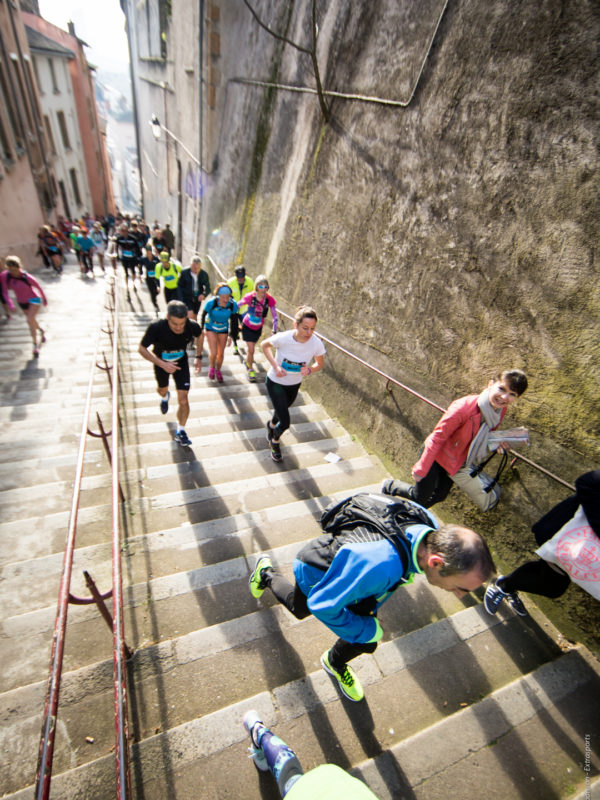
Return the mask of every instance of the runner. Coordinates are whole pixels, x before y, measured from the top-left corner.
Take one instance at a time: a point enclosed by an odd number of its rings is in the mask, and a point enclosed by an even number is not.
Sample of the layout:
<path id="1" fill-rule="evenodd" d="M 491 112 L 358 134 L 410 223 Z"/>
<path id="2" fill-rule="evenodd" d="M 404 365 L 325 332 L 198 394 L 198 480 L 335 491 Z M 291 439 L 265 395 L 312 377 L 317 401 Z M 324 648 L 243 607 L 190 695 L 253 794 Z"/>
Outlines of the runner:
<path id="1" fill-rule="evenodd" d="M 48 262 L 59 275 L 62 271 L 63 251 L 59 239 L 53 234 L 49 225 L 45 225 L 40 229 L 40 233 L 38 237 L 40 242 L 40 249 L 42 254 Z"/>
<path id="2" fill-rule="evenodd" d="M 246 275 L 246 271 L 243 265 L 239 265 L 234 270 L 234 276 L 227 282 L 232 291 L 233 300 L 238 304 L 238 330 L 242 322 L 243 316 L 247 309 L 239 305 L 242 297 L 250 292 L 254 290 L 254 281 Z M 238 344 L 238 333 L 236 333 L 233 343 L 233 355 L 239 355 Z"/>
<path id="3" fill-rule="evenodd" d="M 159 262 L 158 257 L 154 254 L 152 244 L 147 244 L 145 248 L 145 253 L 140 260 L 140 268 L 145 271 L 145 280 L 151 299 L 154 309 L 158 314 L 159 310 L 157 299 L 160 288 L 159 282 L 156 277 L 156 267 Z"/>
<path id="4" fill-rule="evenodd" d="M 0 282 L 1 292 L 4 297 L 10 311 L 15 310 L 15 306 L 9 295 L 8 290 L 13 292 L 20 307 L 24 312 L 33 342 L 33 357 L 39 357 L 38 331 L 40 335 L 40 345 L 46 341 L 45 332 L 38 323 L 36 318 L 42 303 L 47 307 L 47 299 L 39 282 L 31 275 L 23 270 L 21 261 L 17 256 L 11 255 L 4 260 L 8 271 L 0 273 Z"/>
<path id="5" fill-rule="evenodd" d="M 270 771 L 276 781 L 281 797 L 287 800 L 342 800 L 377 800 L 376 795 L 360 780 L 349 775 L 345 770 L 334 764 L 322 764 L 305 773 L 294 751 L 265 725 L 256 711 L 250 710 L 244 715 L 243 724 L 250 736 L 252 744 L 249 751 L 257 769 L 264 772 Z"/>
<path id="6" fill-rule="evenodd" d="M 270 446 L 272 459 L 276 462 L 281 462 L 280 436 L 290 427 L 290 418 L 289 409 L 296 399 L 303 378 L 323 369 L 325 349 L 322 341 L 313 335 L 318 318 L 315 310 L 309 306 L 302 306 L 297 309 L 294 320 L 294 330 L 275 334 L 262 342 L 262 350 L 271 366 L 266 378 L 266 387 L 274 408 L 272 419 L 267 422 L 267 440 Z M 273 349 L 277 351 L 275 357 Z"/>
<path id="7" fill-rule="evenodd" d="M 226 283 L 222 282 L 216 285 L 215 296 L 205 304 L 202 314 L 201 323 L 202 332 L 201 341 L 197 344 L 198 350 L 202 349 L 204 335 L 205 331 L 209 349 L 209 370 L 208 377 L 212 380 L 216 379 L 219 383 L 223 383 L 223 377 L 221 371 L 225 347 L 230 345 L 238 327 L 237 304 L 232 298 L 231 288 Z"/>
<path id="8" fill-rule="evenodd" d="M 101 222 L 96 221 L 93 226 L 90 236 L 94 244 L 94 252 L 97 253 L 99 265 L 105 274 L 104 255 L 106 248 L 107 239 L 102 227 Z"/>
<path id="9" fill-rule="evenodd" d="M 196 337 L 200 338 L 200 326 L 187 318 L 187 309 L 181 301 L 173 300 L 168 303 L 166 318 L 154 322 L 149 325 L 140 343 L 138 351 L 142 357 L 153 364 L 157 383 L 157 391 L 161 397 L 160 408 L 162 415 L 168 412 L 170 393 L 168 389 L 170 375 L 172 375 L 177 389 L 178 404 L 177 415 L 177 428 L 174 440 L 182 446 L 190 446 L 192 443 L 184 429 L 190 412 L 188 396 L 190 385 L 190 371 L 186 349 L 189 342 Z M 197 346 L 195 361 L 196 373 L 201 369 L 201 341 Z M 152 345 L 153 351 L 148 350 Z"/>
<path id="10" fill-rule="evenodd" d="M 126 223 L 122 223 L 119 229 L 119 234 L 115 240 L 115 251 L 118 257 L 120 257 L 125 273 L 125 278 L 127 290 L 127 296 L 129 299 L 129 280 L 135 282 L 135 277 L 136 267 L 141 256 L 137 236 L 132 235 Z"/>
<path id="11" fill-rule="evenodd" d="M 254 291 L 247 294 L 241 299 L 240 306 L 248 309 L 242 319 L 242 337 L 247 346 L 247 356 L 245 364 L 250 382 L 256 382 L 256 376 L 253 366 L 255 346 L 261 335 L 265 319 L 270 309 L 272 317 L 272 333 L 276 334 L 278 322 L 275 299 L 268 293 L 269 285 L 266 275 L 261 274 L 256 278 Z"/>
<path id="12" fill-rule="evenodd" d="M 429 584 L 453 594 L 460 599 L 486 582 L 496 570 L 485 540 L 473 530 L 455 524 L 440 524 L 433 514 L 415 503 L 365 491 L 327 506 L 320 519 L 323 534 L 307 543 L 298 553 L 293 564 L 294 584 L 274 568 L 270 556 L 259 554 L 249 580 L 250 593 L 258 600 L 267 588 L 281 604 L 299 620 L 314 615 L 338 637 L 332 648 L 321 655 L 321 665 L 337 682 L 340 690 L 348 699 L 359 703 L 365 696 L 360 681 L 348 662 L 362 654 L 374 652 L 384 633 L 378 617 L 379 608 L 402 586 L 412 583 L 415 575 L 423 575 Z"/>
<path id="13" fill-rule="evenodd" d="M 168 304 L 172 300 L 178 299 L 178 285 L 181 272 L 181 266 L 175 261 L 171 259 L 168 251 L 163 249 L 159 254 L 159 262 L 156 267 L 155 274 L 158 281 L 162 276 L 165 300 Z"/>
<path id="14" fill-rule="evenodd" d="M 80 249 L 80 266 L 82 274 L 86 274 L 89 272 L 93 276 L 94 272 L 93 267 L 93 263 L 94 243 L 88 232 L 88 228 L 82 228 L 77 238 L 77 243 Z"/>

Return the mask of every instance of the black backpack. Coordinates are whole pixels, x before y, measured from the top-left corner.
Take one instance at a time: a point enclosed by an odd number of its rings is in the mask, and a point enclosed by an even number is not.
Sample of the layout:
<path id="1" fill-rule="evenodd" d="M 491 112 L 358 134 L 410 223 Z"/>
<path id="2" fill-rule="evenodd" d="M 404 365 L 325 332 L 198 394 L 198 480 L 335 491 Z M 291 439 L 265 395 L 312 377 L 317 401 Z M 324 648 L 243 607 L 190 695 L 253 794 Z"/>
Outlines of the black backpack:
<path id="1" fill-rule="evenodd" d="M 336 537 L 349 532 L 358 526 L 365 527 L 387 539 L 397 551 L 403 563 L 409 562 L 411 557 L 411 545 L 404 532 L 408 526 L 421 523 L 433 528 L 437 527 L 436 523 L 424 508 L 408 500 L 383 494 L 367 493 L 360 493 L 326 507 L 321 516 L 320 523 L 324 531 Z M 340 548 L 344 542 L 339 542 Z"/>

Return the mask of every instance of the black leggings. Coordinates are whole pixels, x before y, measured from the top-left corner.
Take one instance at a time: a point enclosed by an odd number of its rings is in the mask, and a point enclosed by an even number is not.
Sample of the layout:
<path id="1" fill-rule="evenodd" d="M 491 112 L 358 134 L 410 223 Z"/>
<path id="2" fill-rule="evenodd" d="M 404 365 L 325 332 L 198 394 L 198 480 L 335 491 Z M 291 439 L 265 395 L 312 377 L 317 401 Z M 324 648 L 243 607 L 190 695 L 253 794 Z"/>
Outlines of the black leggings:
<path id="1" fill-rule="evenodd" d="M 435 504 L 444 500 L 448 495 L 453 485 L 453 481 L 444 468 L 434 461 L 427 474 L 414 485 L 406 493 L 406 487 L 397 492 L 401 496 L 407 496 L 425 508 L 428 508 Z M 389 494 L 394 494 L 396 489 L 400 489 L 400 487 L 394 480 L 386 491 Z M 404 488 L 407 484 L 400 483 Z"/>
<path id="2" fill-rule="evenodd" d="M 540 595 L 554 599 L 562 595 L 567 589 L 570 583 L 570 577 L 562 571 L 558 572 L 544 560 L 540 559 L 536 561 L 527 562 L 516 569 L 509 575 L 503 578 L 499 583 L 501 589 L 506 592 L 523 591 Z"/>
<path id="3" fill-rule="evenodd" d="M 269 570 L 265 575 L 267 576 L 267 584 L 278 601 L 283 605 L 298 619 L 303 619 L 311 614 L 307 604 L 307 599 L 296 582 L 293 586 L 285 577 L 273 570 Z M 349 643 L 339 637 L 329 652 L 329 661 L 331 665 L 340 670 L 352 659 L 364 653 L 374 653 L 378 643 Z"/>
<path id="4" fill-rule="evenodd" d="M 275 432 L 275 438 L 278 440 L 285 430 L 290 427 L 290 419 L 289 408 L 294 402 L 298 394 L 300 387 L 300 383 L 290 386 L 281 384 L 271 380 L 267 375 L 266 382 L 266 388 L 274 408 L 271 424 Z"/>
<path id="5" fill-rule="evenodd" d="M 154 277 L 148 276 L 146 278 L 146 284 L 150 294 L 152 303 L 155 308 L 158 308 L 157 301 L 157 297 L 159 293 L 159 282 Z"/>

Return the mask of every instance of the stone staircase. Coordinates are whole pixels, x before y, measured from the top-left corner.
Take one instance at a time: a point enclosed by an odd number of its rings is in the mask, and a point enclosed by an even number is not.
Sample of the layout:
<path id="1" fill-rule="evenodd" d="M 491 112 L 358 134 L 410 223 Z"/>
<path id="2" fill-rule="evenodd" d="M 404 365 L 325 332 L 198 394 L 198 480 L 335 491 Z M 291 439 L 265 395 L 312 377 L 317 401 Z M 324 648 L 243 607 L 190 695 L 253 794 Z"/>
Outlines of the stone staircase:
<path id="1" fill-rule="evenodd" d="M 600 683 L 596 661 L 582 647 L 563 652 L 551 625 L 530 602 L 531 617 L 487 616 L 476 596 L 460 601 L 420 580 L 396 593 L 379 615 L 386 636 L 375 653 L 354 662 L 366 690 L 366 701 L 355 705 L 344 700 L 319 665 L 319 657 L 335 638 L 317 619 L 295 620 L 266 594 L 258 603 L 249 594 L 247 581 L 255 553 L 267 551 L 287 575 L 300 544 L 319 533 L 318 513 L 330 500 L 360 489 L 378 489 L 385 472 L 380 463 L 304 392 L 292 410 L 292 428 L 285 436 L 283 465 L 272 463 L 263 433 L 270 409 L 262 381 L 248 385 L 241 360 L 227 353 L 221 387 L 203 375 L 193 380 L 188 431 L 194 446 L 184 450 L 173 442 L 175 412 L 160 416 L 151 366 L 137 355 L 137 344 L 152 315 L 141 287 L 122 317 L 122 425 L 121 482 L 126 498 L 122 516 L 126 640 L 135 653 L 128 666 L 132 774 L 135 798 L 278 798 L 271 776 L 259 775 L 248 758 L 242 714 L 253 707 L 295 748 L 306 770 L 328 759 L 362 776 L 380 798 L 446 798 L 451 794 L 547 800 L 577 796 L 597 796 Z M 60 279 L 44 275 L 49 291 L 49 340 L 38 362 L 28 360 L 30 348 L 23 318 L 14 319 L 0 330 L 3 436 L 0 444 L 1 642 L 2 706 L 0 796 L 31 798 L 61 565 L 81 419 L 95 338 L 102 316 L 103 280 L 83 281 L 71 265 Z M 102 799 L 115 797 L 112 637 L 94 606 L 70 606 L 51 797 Z M 73 592 L 84 596 L 82 569 L 88 569 L 103 592 L 110 587 L 110 470 L 98 439 L 89 440 L 79 516 Z M 94 405 L 110 428 L 107 378 L 97 375 Z M 592 737 L 590 772 L 585 771 L 586 736 Z M 329 452 L 341 457 L 334 464 L 324 458 Z"/>

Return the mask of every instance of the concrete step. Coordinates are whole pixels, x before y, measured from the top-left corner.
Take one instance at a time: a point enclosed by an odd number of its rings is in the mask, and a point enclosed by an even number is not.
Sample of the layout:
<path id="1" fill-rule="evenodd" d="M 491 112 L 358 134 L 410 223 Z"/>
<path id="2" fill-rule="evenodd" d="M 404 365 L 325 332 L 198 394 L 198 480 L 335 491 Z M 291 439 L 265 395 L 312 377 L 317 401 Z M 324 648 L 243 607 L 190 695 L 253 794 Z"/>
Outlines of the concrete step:
<path id="1" fill-rule="evenodd" d="M 263 449 L 230 453 L 198 461 L 132 469 L 123 469 L 120 480 L 130 486 L 129 497 L 151 497 L 157 494 L 197 488 L 225 482 L 231 474 L 233 456 L 238 479 L 244 480 L 270 474 L 274 471 L 270 451 L 263 440 Z M 363 454 L 362 448 L 347 435 L 342 437 L 295 444 L 287 449 L 302 469 L 320 464 L 328 453 L 335 453 L 338 458 L 348 461 Z M 45 484 L 35 500 L 35 514 L 52 513 L 71 501 L 73 481 L 59 481 Z M 25 486 L 0 491 L 0 515 L 4 521 L 24 518 L 24 509 L 31 500 L 31 487 Z M 106 501 L 110 494 L 113 476 L 105 473 L 83 478 L 81 486 L 80 509 Z"/>
<path id="2" fill-rule="evenodd" d="M 175 403 L 164 418 L 159 412 L 151 366 L 137 355 L 138 340 L 154 315 L 144 313 L 145 290 L 133 291 L 121 327 L 121 483 L 127 499 L 122 508 L 126 639 L 135 652 L 127 667 L 135 797 L 277 798 L 270 776 L 260 779 L 247 758 L 247 739 L 240 721 L 246 708 L 255 707 L 298 752 L 306 769 L 330 760 L 362 776 L 381 798 L 438 798 L 451 792 L 471 795 L 476 785 L 491 797 L 563 798 L 584 790 L 585 731 L 596 735 L 600 693 L 597 666 L 582 649 L 564 654 L 554 641 L 558 635 L 526 597 L 531 616 L 521 620 L 508 609 L 490 618 L 481 607 L 481 591 L 462 600 L 429 586 L 423 577 L 399 591 L 380 611 L 385 638 L 374 654 L 354 661 L 367 692 L 364 704 L 348 703 L 318 662 L 335 637 L 314 618 L 297 621 L 267 593 L 257 602 L 248 592 L 248 578 L 258 552 L 267 551 L 288 577 L 297 551 L 320 531 L 318 516 L 328 502 L 360 489 L 378 490 L 386 470 L 303 392 L 292 410 L 292 427 L 283 437 L 284 463 L 271 462 L 263 428 L 272 411 L 262 383 L 249 385 L 241 359 L 226 353 L 224 385 L 217 385 L 204 374 L 193 379 L 188 431 L 195 444 L 184 450 L 173 443 Z M 103 286 L 68 274 L 49 286 L 50 305 L 45 314 L 52 337 L 37 363 L 28 358 L 29 340 L 23 321 L 0 346 L 0 413 L 6 434 L 0 446 L 0 596 L 1 748 L 0 783 L 4 797 L 31 797 L 73 475 L 89 368 L 94 334 L 84 313 L 62 328 L 61 305 L 93 306 L 99 323 Z M 112 635 L 94 606 L 70 606 L 52 797 L 69 799 L 114 797 Z M 99 440 L 89 439 L 71 592 L 87 596 L 81 572 L 88 568 L 102 592 L 111 584 L 111 517 L 109 469 Z M 94 408 L 108 408 L 106 376 L 94 378 Z M 599 773 L 596 752 L 591 754 L 591 778 Z M 343 457 L 336 464 L 324 459 L 331 452 Z"/>
<path id="3" fill-rule="evenodd" d="M 427 638 L 413 644 L 410 637 L 381 645 L 373 656 L 363 656 L 355 662 L 367 693 L 367 702 L 353 705 L 341 699 L 330 678 L 320 669 L 293 681 L 265 689 L 257 685 L 245 699 L 214 709 L 204 706 L 197 717 L 177 723 L 175 709 L 156 703 L 144 709 L 152 719 L 149 735 L 133 746 L 137 792 L 148 798 L 172 796 L 173 786 L 222 786 L 224 757 L 229 765 L 225 797 L 258 796 L 259 777 L 246 757 L 247 739 L 241 721 L 246 709 L 255 708 L 266 722 L 297 750 L 305 770 L 329 760 L 362 777 L 382 800 L 405 797 L 442 798 L 464 786 L 477 785 L 484 774 L 497 778 L 486 790 L 486 796 L 506 799 L 508 785 L 520 796 L 536 798 L 567 797 L 585 782 L 581 760 L 578 724 L 583 718 L 592 727 L 599 711 L 599 699 L 589 703 L 589 693 L 597 686 L 598 674 L 593 665 L 577 650 L 512 679 L 506 672 L 498 687 L 484 682 L 486 696 L 480 699 L 472 679 L 503 650 L 501 645 L 457 680 L 448 680 L 449 671 L 433 657 L 444 656 L 451 663 L 472 645 L 474 657 L 487 653 L 491 631 L 477 632 L 476 612 L 456 615 L 456 626 L 449 639 L 444 627 L 448 620 L 430 627 Z M 93 796 L 100 799 L 114 796 L 110 740 L 102 741 L 93 696 L 86 725 L 60 730 L 60 753 L 54 758 L 71 768 L 53 777 L 53 797 Z M 94 678 L 88 673 L 66 676 L 67 708 L 90 699 L 95 692 L 110 694 L 110 664 L 97 665 Z M 8 704 L 26 726 L 34 690 L 27 696 L 13 696 Z M 6 775 L 14 799 L 26 796 L 12 787 L 26 776 L 13 777 Z M 560 760 L 547 758 L 555 750 L 557 735 L 565 749 Z M 263 667 L 273 662 L 275 652 L 263 653 Z M 86 735 L 94 737 L 94 748 L 81 746 Z M 403 689 L 412 700 L 407 704 L 400 693 Z M 429 725 L 421 731 L 423 715 L 429 719 Z M 492 629 L 502 635 L 502 625 Z"/>

